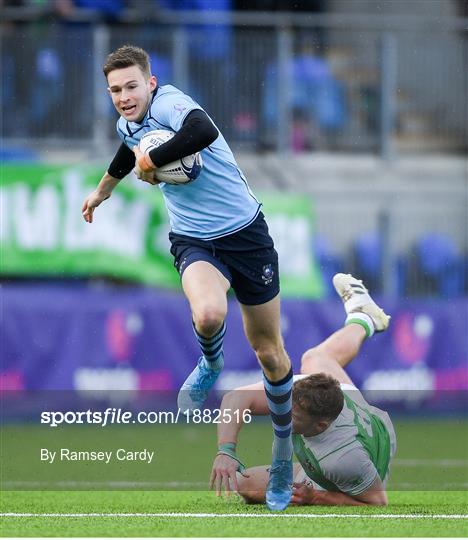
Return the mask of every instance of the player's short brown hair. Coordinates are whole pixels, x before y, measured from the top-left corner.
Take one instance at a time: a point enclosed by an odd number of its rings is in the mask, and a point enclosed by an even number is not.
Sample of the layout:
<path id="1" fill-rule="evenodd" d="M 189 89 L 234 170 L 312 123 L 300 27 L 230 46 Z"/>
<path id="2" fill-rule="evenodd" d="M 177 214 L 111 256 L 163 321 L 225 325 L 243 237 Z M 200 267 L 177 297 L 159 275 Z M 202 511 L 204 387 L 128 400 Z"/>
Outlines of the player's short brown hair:
<path id="1" fill-rule="evenodd" d="M 149 78 L 151 76 L 150 61 L 148 54 L 141 48 L 126 44 L 109 54 L 103 67 L 103 71 L 106 78 L 110 72 L 117 69 L 121 69 L 136 65 L 140 68 L 144 75 L 145 75 Z"/>
<path id="2" fill-rule="evenodd" d="M 333 377 L 325 373 L 317 373 L 298 380 L 294 384 L 292 398 L 294 403 L 307 413 L 318 420 L 324 420 L 331 421 L 335 420 L 343 408 L 344 404 L 344 398 L 340 387 L 340 383 Z"/>

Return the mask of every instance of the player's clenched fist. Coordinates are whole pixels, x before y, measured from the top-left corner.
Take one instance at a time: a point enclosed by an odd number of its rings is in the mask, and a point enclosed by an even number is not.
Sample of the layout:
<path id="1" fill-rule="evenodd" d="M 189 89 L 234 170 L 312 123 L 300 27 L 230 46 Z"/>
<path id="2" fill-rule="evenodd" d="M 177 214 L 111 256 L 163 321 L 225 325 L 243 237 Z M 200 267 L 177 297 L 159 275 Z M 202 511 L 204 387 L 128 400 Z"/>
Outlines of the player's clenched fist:
<path id="1" fill-rule="evenodd" d="M 96 190 L 91 193 L 85 200 L 82 207 L 82 214 L 85 221 L 89 223 L 93 223 L 93 215 L 94 209 L 102 203 L 102 202 L 110 197 L 110 194 L 104 194 Z"/>

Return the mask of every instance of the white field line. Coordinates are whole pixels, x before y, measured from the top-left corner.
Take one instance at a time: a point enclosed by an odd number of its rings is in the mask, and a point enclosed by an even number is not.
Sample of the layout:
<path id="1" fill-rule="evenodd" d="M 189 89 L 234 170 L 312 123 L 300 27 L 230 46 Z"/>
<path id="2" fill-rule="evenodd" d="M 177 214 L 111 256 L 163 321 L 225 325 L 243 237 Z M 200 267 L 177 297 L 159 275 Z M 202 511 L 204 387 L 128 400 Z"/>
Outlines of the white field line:
<path id="1" fill-rule="evenodd" d="M 152 518 L 283 518 L 292 519 L 302 518 L 309 519 L 374 519 L 437 519 L 460 520 L 468 519 L 468 514 L 361 514 L 342 514 L 338 513 L 322 514 L 296 514 L 274 513 L 231 513 L 227 514 L 213 513 L 0 513 L 0 517 L 16 517 L 27 518 L 31 517 L 64 518 L 92 518 L 96 517 L 105 518 L 123 517 Z"/>
<path id="2" fill-rule="evenodd" d="M 77 488 L 77 487 L 98 489 L 99 487 L 108 488 L 120 488 L 124 489 L 131 488 L 138 488 L 167 489 L 176 488 L 181 490 L 185 489 L 190 490 L 196 488 L 200 488 L 203 490 L 208 490 L 208 482 L 187 482 L 169 481 L 165 482 L 135 481 L 26 481 L 7 481 L 1 483 L 3 489 L 12 488 L 37 488 L 44 487 Z"/>
<path id="3" fill-rule="evenodd" d="M 431 459 L 405 458 L 399 459 L 397 458 L 392 460 L 391 464 L 396 466 L 415 467 L 429 467 L 431 466 L 436 467 L 457 468 L 468 467 L 468 459 Z"/>
<path id="4" fill-rule="evenodd" d="M 437 483 L 439 484 L 431 483 L 396 482 L 390 485 L 387 489 L 389 491 L 397 491 L 401 490 L 406 491 L 406 490 L 411 491 L 457 491 L 464 490 L 468 489 L 468 482 L 455 482 Z"/>
<path id="5" fill-rule="evenodd" d="M 124 481 L 13 481 L 5 481 L 1 483 L 2 490 L 53 489 L 81 489 L 85 490 L 90 489 L 104 489 L 129 490 L 133 489 L 142 490 L 169 490 L 192 491 L 210 491 L 206 482 L 164 482 Z M 417 482 L 396 482 L 391 484 L 390 490 L 394 491 L 401 490 L 411 490 L 415 491 L 428 490 L 432 491 L 461 490 L 468 489 L 468 482 L 447 482 L 443 483 Z"/>

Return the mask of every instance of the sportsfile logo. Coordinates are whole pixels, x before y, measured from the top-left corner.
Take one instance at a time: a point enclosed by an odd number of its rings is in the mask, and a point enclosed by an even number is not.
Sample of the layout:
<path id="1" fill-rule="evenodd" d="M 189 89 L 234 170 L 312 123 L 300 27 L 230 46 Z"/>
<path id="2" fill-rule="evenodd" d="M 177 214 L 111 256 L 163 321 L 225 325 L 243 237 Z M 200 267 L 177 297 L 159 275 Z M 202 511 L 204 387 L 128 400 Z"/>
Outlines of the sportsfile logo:
<path id="1" fill-rule="evenodd" d="M 120 408 L 108 408 L 103 411 L 93 411 L 89 409 L 85 411 L 45 411 L 41 412 L 41 424 L 45 424 L 51 427 L 56 427 L 63 424 L 92 424 L 104 427 L 108 425 L 117 424 L 170 424 L 177 423 L 179 419 L 180 409 L 175 413 L 171 411 L 140 411 L 134 416 L 132 411 L 127 411 Z"/>
<path id="2" fill-rule="evenodd" d="M 251 423 L 251 412 L 248 408 L 244 410 L 236 409 L 195 409 L 189 413 L 180 409 L 176 411 L 141 411 L 135 414 L 131 411 L 127 411 L 120 408 L 108 408 L 103 411 L 93 411 L 89 409 L 85 411 L 42 411 L 40 419 L 41 423 L 55 428 L 63 424 L 89 424 L 103 427 L 118 424 L 175 424 L 180 423 L 191 424 L 217 424 L 234 422 L 239 423 Z"/>

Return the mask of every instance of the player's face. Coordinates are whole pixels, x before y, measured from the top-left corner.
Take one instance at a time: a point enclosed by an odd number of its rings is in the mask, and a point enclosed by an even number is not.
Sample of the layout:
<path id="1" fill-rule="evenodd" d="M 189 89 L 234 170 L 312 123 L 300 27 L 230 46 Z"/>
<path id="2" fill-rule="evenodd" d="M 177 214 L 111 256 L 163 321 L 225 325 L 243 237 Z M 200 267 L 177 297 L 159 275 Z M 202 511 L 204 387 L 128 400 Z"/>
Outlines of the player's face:
<path id="1" fill-rule="evenodd" d="M 140 121 L 145 115 L 148 109 L 151 99 L 151 95 L 157 84 L 156 76 L 147 78 L 138 66 L 130 66 L 130 67 L 114 70 L 109 73 L 107 77 L 108 85 L 108 91 L 112 99 L 114 105 L 119 114 L 128 121 Z"/>
<path id="2" fill-rule="evenodd" d="M 297 404 L 293 403 L 292 410 L 292 432 L 296 434 L 300 434 L 309 436 L 314 429 L 314 421 L 312 417 Z"/>
<path id="3" fill-rule="evenodd" d="M 324 431 L 328 427 L 329 423 L 326 421 L 318 420 L 305 411 L 297 404 L 293 402 L 292 409 L 292 432 L 295 434 L 300 434 L 307 437 L 316 435 Z"/>

